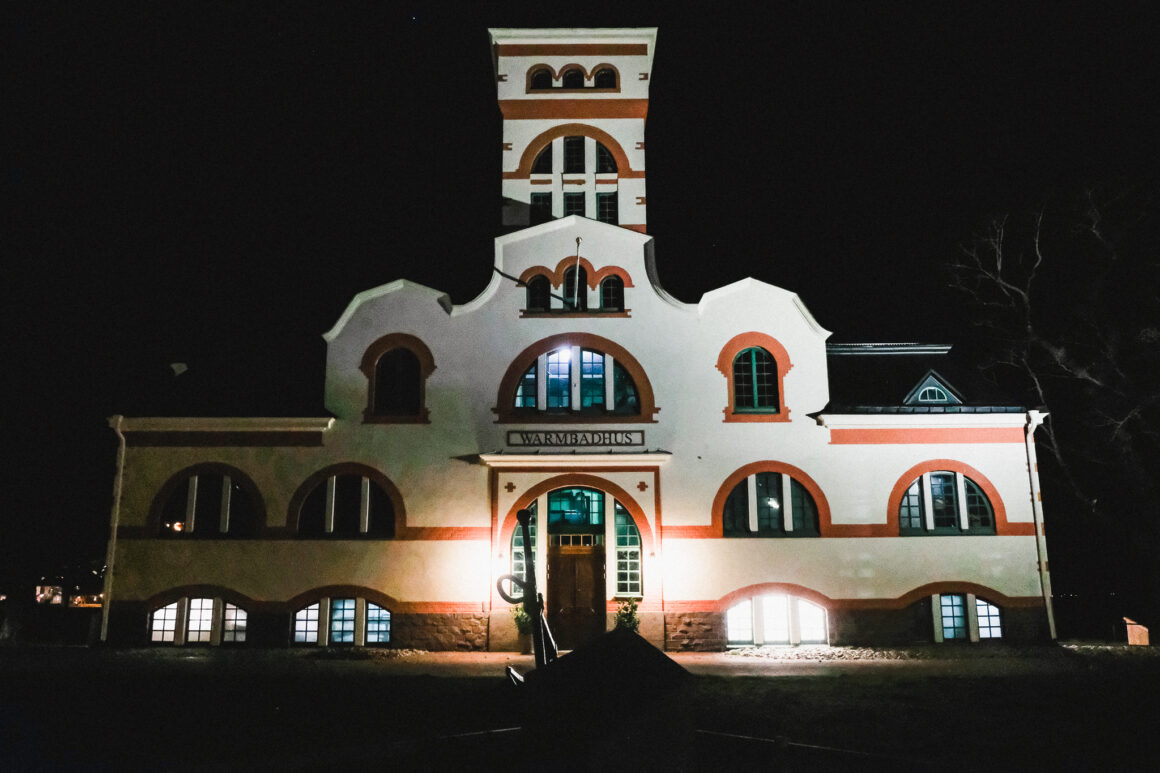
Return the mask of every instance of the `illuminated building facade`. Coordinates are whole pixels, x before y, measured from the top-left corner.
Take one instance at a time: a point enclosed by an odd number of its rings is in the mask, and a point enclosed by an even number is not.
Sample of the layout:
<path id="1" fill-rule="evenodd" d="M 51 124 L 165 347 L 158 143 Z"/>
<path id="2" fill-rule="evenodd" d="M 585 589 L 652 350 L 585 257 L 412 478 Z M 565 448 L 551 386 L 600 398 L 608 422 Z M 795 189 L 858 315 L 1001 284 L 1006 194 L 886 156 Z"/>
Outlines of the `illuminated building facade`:
<path id="1" fill-rule="evenodd" d="M 1004 404 L 957 372 L 946 346 L 834 343 L 794 293 L 749 278 L 683 303 L 664 291 L 645 217 L 644 130 L 655 29 L 491 31 L 503 123 L 503 219 L 509 232 L 496 239 L 491 283 L 471 302 L 456 306 L 440 291 L 401 280 L 359 293 L 327 334 L 326 417 L 293 419 L 112 418 L 121 445 L 108 562 L 104 637 L 121 643 L 381 644 L 432 649 L 512 649 L 518 643 L 510 607 L 495 592 L 498 577 L 535 567 L 559 643 L 567 649 L 610 627 L 619 601 L 638 599 L 642 636 L 667 649 L 720 649 L 730 644 L 865 643 L 1048 639 L 1053 633 L 1033 435 L 1043 414 Z M 536 513 L 532 546 L 514 531 L 518 509 Z"/>

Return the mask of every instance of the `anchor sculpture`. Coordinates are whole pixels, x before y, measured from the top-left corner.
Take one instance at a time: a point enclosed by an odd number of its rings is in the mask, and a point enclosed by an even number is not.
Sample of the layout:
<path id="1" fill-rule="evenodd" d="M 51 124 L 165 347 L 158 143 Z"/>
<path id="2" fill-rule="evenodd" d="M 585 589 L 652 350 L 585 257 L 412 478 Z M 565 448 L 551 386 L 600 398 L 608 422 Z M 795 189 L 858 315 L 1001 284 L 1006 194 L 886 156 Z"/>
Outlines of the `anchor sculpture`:
<path id="1" fill-rule="evenodd" d="M 526 570 L 524 579 L 510 573 L 500 576 L 497 581 L 497 589 L 500 596 L 510 604 L 522 604 L 532 621 L 532 637 L 536 668 L 540 668 L 556 660 L 558 656 L 558 649 L 543 612 L 544 606 L 542 595 L 538 592 L 534 565 L 534 561 L 525 561 Z M 517 512 L 517 519 L 526 550 L 532 546 L 530 531 L 531 511 L 522 509 Z M 509 665 L 506 669 L 509 679 L 516 684 L 523 684 L 523 678 Z M 522 593 L 517 597 L 505 591 L 504 583 L 510 583 L 513 594 L 518 588 Z"/>

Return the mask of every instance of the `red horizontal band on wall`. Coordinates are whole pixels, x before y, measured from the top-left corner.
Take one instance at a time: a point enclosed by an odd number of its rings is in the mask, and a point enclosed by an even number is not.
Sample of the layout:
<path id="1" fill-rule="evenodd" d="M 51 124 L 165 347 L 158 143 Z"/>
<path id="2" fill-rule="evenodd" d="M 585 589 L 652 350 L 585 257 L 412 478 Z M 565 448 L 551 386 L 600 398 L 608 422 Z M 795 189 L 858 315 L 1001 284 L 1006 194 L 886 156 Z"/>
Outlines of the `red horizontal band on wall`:
<path id="1" fill-rule="evenodd" d="M 497 56 L 503 57 L 572 55 L 636 55 L 643 56 L 648 54 L 648 44 L 618 44 L 600 43 L 598 44 L 501 44 L 496 46 Z"/>
<path id="2" fill-rule="evenodd" d="M 831 429 L 830 444 L 929 444 L 952 443 L 1024 443 L 1024 435 L 1021 427 L 984 427 L 980 428 L 878 428 L 852 429 Z"/>
<path id="3" fill-rule="evenodd" d="M 580 118 L 643 118 L 647 117 L 648 99 L 522 99 L 520 100 L 498 100 L 502 115 L 505 120 Z"/>
<path id="4" fill-rule="evenodd" d="M 393 541 L 408 540 L 415 541 L 438 540 L 490 540 L 490 527 L 416 527 L 404 526 L 395 536 Z"/>

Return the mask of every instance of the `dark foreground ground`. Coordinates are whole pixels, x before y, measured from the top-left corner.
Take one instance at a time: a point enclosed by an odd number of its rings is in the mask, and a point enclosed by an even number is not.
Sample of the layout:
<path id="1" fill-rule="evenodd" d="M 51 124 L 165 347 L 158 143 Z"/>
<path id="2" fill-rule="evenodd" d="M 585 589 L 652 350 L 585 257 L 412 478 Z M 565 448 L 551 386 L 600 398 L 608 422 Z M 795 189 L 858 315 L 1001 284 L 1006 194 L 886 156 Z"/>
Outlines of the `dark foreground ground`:
<path id="1" fill-rule="evenodd" d="M 0 648 L 0 770 L 446 770 L 656 769 L 681 770 L 1160 770 L 1160 648 L 1074 647 L 987 648 L 892 651 L 795 651 L 780 657 L 717 655 L 678 656 L 677 660 L 694 675 L 682 689 L 649 709 L 685 717 L 649 754 L 635 753 L 656 740 L 657 725 L 632 709 L 636 695 L 615 695 L 605 710 L 584 706 L 556 708 L 550 718 L 551 735 L 530 758 L 522 754 L 522 695 L 502 678 L 504 664 L 530 669 L 531 658 L 500 654 L 410 654 L 398 657 L 362 652 L 218 650 L 117 650 L 74 648 Z"/>

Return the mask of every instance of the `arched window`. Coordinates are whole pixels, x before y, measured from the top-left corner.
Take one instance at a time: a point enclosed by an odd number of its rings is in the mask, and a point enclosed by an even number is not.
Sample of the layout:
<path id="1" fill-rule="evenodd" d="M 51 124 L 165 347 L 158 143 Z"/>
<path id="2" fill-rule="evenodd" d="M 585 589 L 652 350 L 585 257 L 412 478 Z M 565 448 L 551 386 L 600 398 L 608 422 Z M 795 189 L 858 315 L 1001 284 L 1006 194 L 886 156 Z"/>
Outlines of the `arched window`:
<path id="1" fill-rule="evenodd" d="M 904 536 L 974 534 L 996 534 L 996 520 L 991 502 L 978 484 L 961 473 L 948 471 L 933 471 L 924 473 L 912 482 L 902 497 L 898 510 L 900 534 Z"/>
<path id="2" fill-rule="evenodd" d="M 160 509 L 157 517 L 160 537 L 179 537 L 214 538 L 219 537 L 253 537 L 257 535 L 263 516 L 260 497 L 253 483 L 238 470 L 220 464 L 204 464 L 190 468 L 180 473 L 164 485 L 159 493 Z"/>
<path id="3" fill-rule="evenodd" d="M 597 167 L 596 171 L 599 173 L 616 173 L 618 169 L 615 158 L 609 150 L 601 142 L 596 142 L 596 151 Z"/>
<path id="4" fill-rule="evenodd" d="M 624 282 L 620 277 L 614 275 L 606 278 L 602 281 L 600 287 L 601 309 L 605 311 L 624 311 Z"/>
<path id="5" fill-rule="evenodd" d="M 551 174 L 553 171 L 553 157 L 552 144 L 550 141 L 538 154 L 533 163 L 531 171 L 534 174 Z"/>
<path id="6" fill-rule="evenodd" d="M 742 601 L 726 611 L 727 642 L 731 645 L 771 645 L 828 644 L 827 612 L 824 608 L 805 599 L 785 594 L 766 594 Z"/>
<path id="7" fill-rule="evenodd" d="M 246 642 L 247 610 L 219 598 L 207 597 L 183 598 L 154 610 L 149 617 L 148 629 L 150 641 L 154 643 L 193 644 L 233 644 Z"/>
<path id="8" fill-rule="evenodd" d="M 550 280 L 542 274 L 533 277 L 526 282 L 526 310 L 544 312 L 550 309 Z"/>
<path id="9" fill-rule="evenodd" d="M 381 337 L 369 346 L 362 358 L 360 369 L 368 379 L 368 402 L 363 418 L 366 423 L 427 423 L 429 412 L 426 406 L 426 381 L 436 367 L 430 350 L 419 338 L 408 334 L 396 333 Z"/>
<path id="10" fill-rule="evenodd" d="M 586 545 L 603 544 L 604 524 L 604 493 L 596 489 L 583 487 L 573 487 L 554 490 L 548 494 L 548 525 L 549 541 L 551 545 Z"/>
<path id="11" fill-rule="evenodd" d="M 949 401 L 948 395 L 942 388 L 935 386 L 929 386 L 922 389 L 918 397 L 919 403 L 945 403 Z"/>
<path id="12" fill-rule="evenodd" d="M 393 416 L 418 416 L 421 409 L 421 399 L 422 383 L 420 363 L 416 355 L 408 349 L 398 348 L 383 354 L 376 363 L 373 402 L 373 410 L 375 414 Z"/>
<path id="13" fill-rule="evenodd" d="M 808 490 L 797 480 L 777 472 L 758 472 L 744 478 L 735 485 L 726 499 L 722 513 L 723 537 L 816 537 L 820 535 L 817 504 Z"/>
<path id="14" fill-rule="evenodd" d="M 529 78 L 529 87 L 533 90 L 546 90 L 552 88 L 553 81 L 552 72 L 547 67 L 541 67 L 532 71 Z"/>
<path id="15" fill-rule="evenodd" d="M 944 593 L 931 596 L 931 608 L 934 619 L 934 637 L 936 642 L 957 641 L 978 641 L 1002 638 L 1002 614 L 999 607 L 971 593 Z"/>
<path id="16" fill-rule="evenodd" d="M 584 72 L 578 68 L 568 68 L 561 74 L 561 82 L 562 88 L 569 89 L 580 89 L 584 87 Z"/>
<path id="17" fill-rule="evenodd" d="M 337 538 L 392 538 L 395 533 L 395 508 L 390 496 L 377 481 L 366 475 L 353 472 L 327 475 L 313 479 L 306 484 L 308 488 L 304 496 L 301 488 L 292 501 L 301 502 L 297 513 L 298 537 L 306 539 Z"/>
<path id="18" fill-rule="evenodd" d="M 638 597 L 643 596 L 641 540 L 640 533 L 631 516 L 621 503 L 617 501 L 615 505 L 616 561 L 616 595 Z"/>
<path id="19" fill-rule="evenodd" d="M 593 78 L 595 88 L 616 88 L 617 84 L 616 73 L 612 68 L 601 68 L 596 71 Z"/>
<path id="20" fill-rule="evenodd" d="M 779 404 L 777 389 L 777 368 L 773 356 L 762 347 L 751 347 L 737 354 L 733 362 L 733 378 L 734 410 L 741 412 L 777 412 Z"/>
<path id="21" fill-rule="evenodd" d="M 578 268 L 573 267 L 566 270 L 564 276 L 564 299 L 569 309 L 577 311 L 587 311 L 587 270 L 582 266 Z M 579 274 L 579 283 L 577 286 L 577 274 Z"/>
<path id="22" fill-rule="evenodd" d="M 386 644 L 390 642 L 391 626 L 391 611 L 362 597 L 345 597 L 341 598 L 323 598 L 295 611 L 291 639 L 294 644 L 348 645 L 363 646 Z"/>
<path id="23" fill-rule="evenodd" d="M 603 412 L 626 415 L 640 415 L 640 397 L 635 383 L 625 367 L 610 356 L 595 350 L 577 347 L 566 347 L 551 351 L 540 357 L 524 374 L 518 383 L 514 400 L 514 408 L 537 409 L 551 411 L 578 411 L 586 413 Z M 541 371 L 545 374 L 546 381 L 543 396 L 538 395 L 538 375 Z M 573 387 L 573 368 L 579 368 L 577 389 Z"/>
<path id="24" fill-rule="evenodd" d="M 510 548 L 511 564 L 511 574 L 523 580 L 527 578 L 527 569 L 529 565 L 534 566 L 536 551 L 536 531 L 537 527 L 536 520 L 536 513 L 537 503 L 533 501 L 528 508 L 531 513 L 529 528 L 530 546 L 525 547 L 522 529 L 518 523 L 513 531 Z"/>

